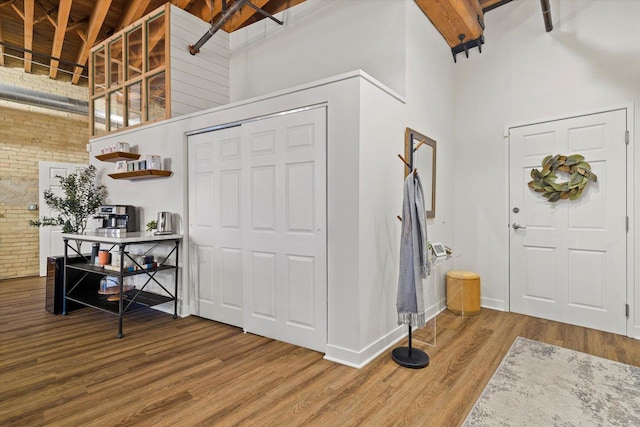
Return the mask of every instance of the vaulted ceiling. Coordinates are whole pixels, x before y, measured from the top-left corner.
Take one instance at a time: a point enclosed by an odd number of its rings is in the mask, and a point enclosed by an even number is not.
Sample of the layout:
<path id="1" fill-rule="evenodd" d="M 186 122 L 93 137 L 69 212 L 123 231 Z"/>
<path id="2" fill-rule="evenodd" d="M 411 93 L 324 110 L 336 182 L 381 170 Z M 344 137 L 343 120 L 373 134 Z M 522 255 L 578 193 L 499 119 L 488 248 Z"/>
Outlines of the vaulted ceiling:
<path id="1" fill-rule="evenodd" d="M 0 0 L 0 66 L 7 65 L 23 64 L 25 72 L 48 73 L 50 77 L 55 79 L 70 80 L 74 83 L 86 84 L 87 62 L 91 47 L 161 6 L 170 1 L 164 0 Z M 215 22 L 222 14 L 222 0 L 172 0 L 169 2 L 208 22 Z M 245 6 L 240 10 L 221 29 L 231 32 L 264 18 L 265 16 L 249 6 Z M 276 14 L 305 0 L 254 0 L 250 3 L 270 14 Z M 226 2 L 232 4 L 232 0 Z"/>
<path id="2" fill-rule="evenodd" d="M 164 4 L 168 0 L 0 0 L 0 65 L 23 66 L 26 72 L 47 73 L 51 78 L 70 81 L 75 84 L 86 84 L 87 63 L 90 50 L 93 46 Z M 414 0 L 442 35 L 455 54 L 483 43 L 484 13 L 512 0 Z M 228 33 L 265 18 L 265 12 L 273 15 L 306 0 L 251 0 L 249 4 L 243 6 L 220 27 Z M 217 23 L 223 15 L 223 6 L 231 10 L 234 3 L 242 0 L 170 0 L 171 3 L 208 22 Z"/>

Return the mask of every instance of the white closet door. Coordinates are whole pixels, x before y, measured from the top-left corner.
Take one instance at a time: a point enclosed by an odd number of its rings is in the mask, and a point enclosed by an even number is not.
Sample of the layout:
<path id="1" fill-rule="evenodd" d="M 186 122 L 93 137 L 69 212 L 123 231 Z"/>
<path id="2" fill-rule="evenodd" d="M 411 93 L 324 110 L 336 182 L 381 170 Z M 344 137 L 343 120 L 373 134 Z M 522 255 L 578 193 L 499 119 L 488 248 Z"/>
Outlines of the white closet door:
<path id="1" fill-rule="evenodd" d="M 190 241 L 192 246 L 193 260 L 191 264 L 191 282 L 195 283 L 196 315 L 242 328 L 242 238 L 241 207 L 242 201 L 241 180 L 240 127 L 235 127 L 218 131 L 201 134 L 189 137 L 189 197 Z"/>
<path id="2" fill-rule="evenodd" d="M 246 331 L 324 352 L 326 345 L 327 309 L 326 244 L 326 108 L 319 108 L 253 122 L 242 125 L 243 189 L 245 207 L 242 211 L 243 255 L 243 273 L 244 327 Z"/>

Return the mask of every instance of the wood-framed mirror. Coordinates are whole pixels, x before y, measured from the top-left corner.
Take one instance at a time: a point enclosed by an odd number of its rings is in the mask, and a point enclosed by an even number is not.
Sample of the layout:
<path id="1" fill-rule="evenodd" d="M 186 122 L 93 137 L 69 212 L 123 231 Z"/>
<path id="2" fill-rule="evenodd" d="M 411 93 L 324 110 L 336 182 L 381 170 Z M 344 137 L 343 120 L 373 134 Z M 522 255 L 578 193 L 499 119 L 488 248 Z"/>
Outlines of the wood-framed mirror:
<path id="1" fill-rule="evenodd" d="M 405 179 L 412 170 L 417 168 L 423 188 L 426 218 L 435 218 L 436 204 L 436 141 L 419 132 L 407 127 L 405 131 L 405 158 L 412 168 L 405 166 Z"/>

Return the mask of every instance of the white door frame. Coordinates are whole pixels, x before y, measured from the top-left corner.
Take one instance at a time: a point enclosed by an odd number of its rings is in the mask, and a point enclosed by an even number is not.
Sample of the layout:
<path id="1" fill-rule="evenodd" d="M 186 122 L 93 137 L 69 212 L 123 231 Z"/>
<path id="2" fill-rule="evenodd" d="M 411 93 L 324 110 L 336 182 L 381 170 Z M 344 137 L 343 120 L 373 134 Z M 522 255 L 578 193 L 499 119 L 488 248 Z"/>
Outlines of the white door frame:
<path id="1" fill-rule="evenodd" d="M 636 286 L 635 271 L 636 264 L 640 267 L 640 262 L 636 261 L 635 252 L 638 245 L 637 251 L 640 255 L 640 241 L 635 242 L 636 227 L 635 223 L 636 213 L 635 206 L 636 202 L 635 197 L 636 190 L 635 175 L 636 154 L 634 145 L 635 137 L 634 121 L 635 113 L 633 104 L 629 103 L 609 108 L 583 111 L 575 114 L 551 117 L 543 119 L 517 123 L 505 126 L 504 130 L 505 182 L 506 188 L 504 206 L 504 215 L 503 219 L 505 226 L 504 242 L 507 249 L 505 259 L 505 276 L 504 281 L 505 309 L 511 312 L 510 291 L 510 224 L 509 220 L 510 198 L 510 191 L 511 183 L 509 179 L 510 162 L 509 151 L 509 130 L 513 128 L 569 119 L 577 117 L 609 112 L 619 110 L 625 110 L 626 114 L 627 127 L 629 134 L 629 142 L 627 149 L 626 180 L 627 214 L 629 221 L 626 243 L 626 275 L 627 303 L 629 307 L 629 315 L 627 319 L 627 336 L 640 339 L 640 318 L 635 323 L 636 316 L 640 316 L 640 282 Z"/>
<path id="2" fill-rule="evenodd" d="M 39 161 L 39 213 L 39 217 L 52 215 L 51 211 L 44 201 L 44 191 L 49 189 L 50 180 L 49 171 L 50 168 L 70 169 L 72 167 L 76 169 L 89 167 L 88 163 L 51 162 L 47 161 Z M 60 253 L 51 253 L 52 242 L 53 236 L 53 232 L 61 229 L 60 225 L 55 227 L 39 227 L 39 272 L 40 276 L 47 276 L 47 257 L 63 255 L 63 245 L 60 246 Z"/>

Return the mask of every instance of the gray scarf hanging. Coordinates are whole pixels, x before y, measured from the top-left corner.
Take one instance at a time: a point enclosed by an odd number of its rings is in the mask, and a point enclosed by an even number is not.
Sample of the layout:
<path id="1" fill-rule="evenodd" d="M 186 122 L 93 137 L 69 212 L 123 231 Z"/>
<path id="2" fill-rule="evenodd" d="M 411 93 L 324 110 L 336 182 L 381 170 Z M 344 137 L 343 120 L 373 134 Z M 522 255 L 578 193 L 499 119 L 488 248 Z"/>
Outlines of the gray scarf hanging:
<path id="1" fill-rule="evenodd" d="M 399 274 L 397 298 L 398 324 L 409 324 L 417 328 L 425 325 L 426 319 L 423 291 L 423 281 L 430 273 L 430 266 L 427 247 L 428 245 L 423 191 L 420 179 L 417 172 L 409 174 L 405 180 L 403 202 Z"/>

